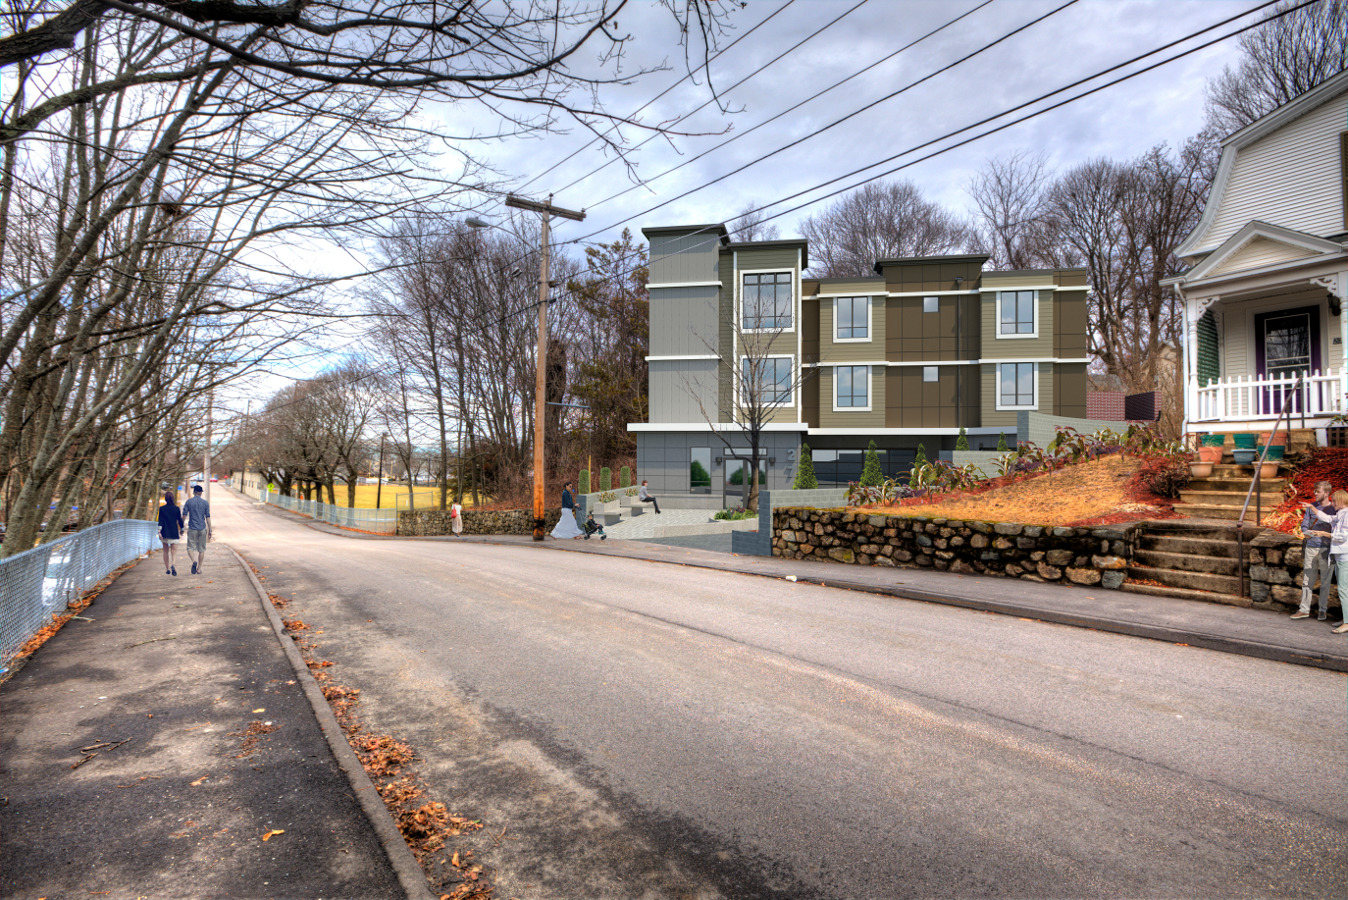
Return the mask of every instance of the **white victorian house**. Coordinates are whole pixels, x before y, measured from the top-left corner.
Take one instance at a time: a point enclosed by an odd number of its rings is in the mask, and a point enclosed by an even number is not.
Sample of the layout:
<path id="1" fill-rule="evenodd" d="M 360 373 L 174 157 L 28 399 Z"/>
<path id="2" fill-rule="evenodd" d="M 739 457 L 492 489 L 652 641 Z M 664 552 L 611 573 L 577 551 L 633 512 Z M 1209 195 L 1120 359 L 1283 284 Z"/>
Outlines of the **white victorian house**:
<path id="1" fill-rule="evenodd" d="M 1344 349 L 1348 344 L 1348 319 L 1342 310 L 1348 276 L 1348 70 L 1226 138 L 1209 203 L 1196 229 L 1176 251 L 1190 266 L 1184 274 L 1168 280 L 1183 298 L 1186 320 L 1185 433 L 1217 433 L 1267 429 L 1288 404 L 1293 428 L 1320 428 L 1343 409 L 1348 383 Z"/>

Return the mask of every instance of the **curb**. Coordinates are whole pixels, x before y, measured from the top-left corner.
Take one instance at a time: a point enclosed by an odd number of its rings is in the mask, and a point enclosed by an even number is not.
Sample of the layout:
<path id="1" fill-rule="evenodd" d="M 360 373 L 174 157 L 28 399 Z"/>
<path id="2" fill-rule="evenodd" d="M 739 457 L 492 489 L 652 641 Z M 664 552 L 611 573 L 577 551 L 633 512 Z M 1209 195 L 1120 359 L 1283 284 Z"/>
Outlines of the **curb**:
<path id="1" fill-rule="evenodd" d="M 243 568 L 258 595 L 269 621 L 309 700 L 319 725 L 339 766 L 348 778 L 354 793 L 386 854 L 405 893 L 409 900 L 436 900 L 425 873 L 404 840 L 386 806 L 349 743 L 320 688 L 294 643 L 286 633 L 278 612 L 270 601 L 268 594 L 242 556 L 230 546 L 230 551 Z"/>

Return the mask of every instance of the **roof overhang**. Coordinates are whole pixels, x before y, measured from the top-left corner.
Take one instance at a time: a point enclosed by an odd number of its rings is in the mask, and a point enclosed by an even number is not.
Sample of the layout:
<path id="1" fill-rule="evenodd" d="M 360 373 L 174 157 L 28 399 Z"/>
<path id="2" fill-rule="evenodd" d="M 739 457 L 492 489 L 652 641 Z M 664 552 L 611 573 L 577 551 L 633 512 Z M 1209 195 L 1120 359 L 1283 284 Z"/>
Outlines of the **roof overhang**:
<path id="1" fill-rule="evenodd" d="M 1187 286 L 1202 282 L 1207 279 L 1228 260 L 1251 242 L 1260 238 L 1304 250 L 1307 256 L 1259 270 L 1260 272 L 1281 268 L 1294 268 L 1310 263 L 1317 263 L 1348 255 L 1348 249 L 1341 244 L 1312 235 L 1253 219 L 1183 275 L 1169 281 Z M 1221 276 L 1223 280 L 1231 280 L 1248 273 L 1237 272 Z"/>

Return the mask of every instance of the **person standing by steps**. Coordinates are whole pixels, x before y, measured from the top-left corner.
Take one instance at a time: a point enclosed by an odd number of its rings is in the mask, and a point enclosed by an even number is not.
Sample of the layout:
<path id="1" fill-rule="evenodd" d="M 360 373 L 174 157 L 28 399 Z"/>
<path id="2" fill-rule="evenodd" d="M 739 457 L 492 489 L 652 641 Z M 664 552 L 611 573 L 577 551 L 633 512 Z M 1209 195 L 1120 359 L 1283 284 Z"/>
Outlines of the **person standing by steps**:
<path id="1" fill-rule="evenodd" d="M 1299 609 L 1290 618 L 1301 619 L 1309 617 L 1315 581 L 1319 579 L 1319 620 L 1326 620 L 1331 577 L 1331 545 L 1332 530 L 1328 524 L 1319 520 L 1308 509 L 1304 512 L 1301 528 L 1306 537 L 1303 543 L 1303 584 Z M 1315 485 L 1313 505 L 1321 511 L 1331 515 L 1336 511 L 1329 499 L 1333 486 L 1327 481 L 1321 481 Z"/>
<path id="2" fill-rule="evenodd" d="M 176 504 L 173 490 L 165 490 L 164 501 L 159 510 L 158 517 L 158 530 L 163 550 L 163 557 L 166 568 L 166 575 L 176 576 L 176 567 L 174 563 L 175 548 L 181 537 L 181 533 L 184 522 L 181 510 Z"/>
<path id="3" fill-rule="evenodd" d="M 191 574 L 201 574 L 204 570 L 204 558 L 207 544 L 212 537 L 209 503 L 202 497 L 203 487 L 198 484 L 193 487 L 194 496 L 183 505 L 183 512 L 187 520 L 187 553 L 192 562 Z"/>
<path id="4" fill-rule="evenodd" d="M 640 502 L 653 504 L 656 515 L 661 513 L 657 500 L 648 493 L 648 481 L 643 480 L 640 487 L 639 494 L 639 498 Z"/>
<path id="5" fill-rule="evenodd" d="M 1331 525 L 1332 531 L 1330 551 L 1337 564 L 1338 588 L 1341 610 L 1348 608 L 1348 492 L 1337 489 L 1330 498 L 1336 511 L 1332 516 L 1312 503 L 1303 504 L 1307 514 Z M 1348 619 L 1333 630 L 1335 634 L 1348 632 Z"/>

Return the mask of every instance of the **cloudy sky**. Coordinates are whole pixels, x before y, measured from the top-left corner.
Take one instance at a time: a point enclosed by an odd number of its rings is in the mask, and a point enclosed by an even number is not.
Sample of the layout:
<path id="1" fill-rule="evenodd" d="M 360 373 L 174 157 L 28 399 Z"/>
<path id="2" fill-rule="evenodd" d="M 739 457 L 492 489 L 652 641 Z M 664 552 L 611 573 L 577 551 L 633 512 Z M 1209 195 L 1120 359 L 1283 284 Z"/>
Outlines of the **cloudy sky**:
<path id="1" fill-rule="evenodd" d="M 676 127 L 706 135 L 652 140 L 628 157 L 646 184 L 635 188 L 625 169 L 595 145 L 548 171 L 591 139 L 580 128 L 535 139 L 514 139 L 481 148 L 485 157 L 524 194 L 541 198 L 554 191 L 557 205 L 587 211 L 587 222 L 559 224 L 556 240 L 611 240 L 621 228 L 726 221 L 750 203 L 760 207 L 956 131 L 1237 15 L 1243 18 L 1113 74 L 1111 79 L 1232 31 L 1259 18 L 1260 2 L 1212 0 L 1048 0 L 797 0 L 793 3 L 751 1 L 733 16 L 722 46 L 763 24 L 712 62 L 710 75 L 730 113 L 711 104 Z M 1130 158 L 1161 142 L 1177 145 L 1202 127 L 1205 81 L 1239 58 L 1233 37 L 1066 106 L 908 167 L 894 176 L 913 180 L 928 198 L 965 211 L 969 179 L 988 158 L 1025 150 L 1042 151 L 1058 171 L 1095 157 Z M 710 97 L 704 78 L 684 82 L 655 103 L 649 101 L 687 72 L 670 14 L 655 3 L 633 0 L 619 20 L 620 30 L 632 36 L 624 63 L 627 71 L 666 64 L 671 70 L 643 76 L 634 85 L 604 87 L 600 101 L 613 113 L 639 112 L 641 122 L 656 123 L 684 117 Z M 744 133 L 815 94 L 865 69 L 963 14 L 960 21 L 750 134 Z M 826 200 L 776 220 L 784 236 L 798 235 L 798 220 L 826 206 Z M 865 173 L 872 175 L 968 137 L 971 131 Z M 857 181 L 863 174 L 770 209 L 773 214 Z M 975 56 L 887 100 L 881 99 L 979 50 Z M 1101 79 L 1028 109 L 1038 109 L 1101 83 Z M 474 114 L 454 111 L 454 127 L 461 130 Z M 825 125 L 872 104 L 876 105 L 821 133 Z M 633 145 L 647 136 L 638 129 L 623 129 Z M 727 174 L 772 151 L 779 153 L 735 174 Z M 489 201 L 481 208 L 499 218 L 505 212 Z"/>

